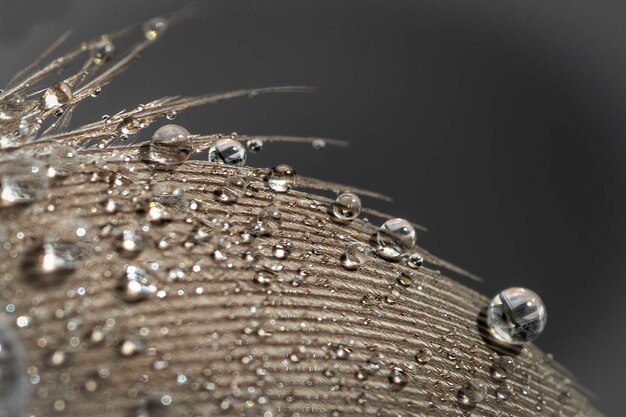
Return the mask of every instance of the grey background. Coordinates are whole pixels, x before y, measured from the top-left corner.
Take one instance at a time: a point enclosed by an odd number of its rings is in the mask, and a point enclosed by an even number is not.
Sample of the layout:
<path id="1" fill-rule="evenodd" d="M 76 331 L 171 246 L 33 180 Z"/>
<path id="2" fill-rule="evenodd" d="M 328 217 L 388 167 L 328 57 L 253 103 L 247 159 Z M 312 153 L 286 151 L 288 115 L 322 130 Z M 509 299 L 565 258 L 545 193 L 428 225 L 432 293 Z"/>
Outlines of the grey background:
<path id="1" fill-rule="evenodd" d="M 193 94 L 256 86 L 303 84 L 320 87 L 316 95 L 283 95 L 231 102 L 189 111 L 176 119 L 192 132 L 315 135 L 351 140 L 352 147 L 317 151 L 306 145 L 269 145 L 249 160 L 258 167 L 288 161 L 302 174 L 376 190 L 394 197 L 393 205 L 367 200 L 365 204 L 429 226 L 431 232 L 419 235 L 420 242 L 439 255 L 486 278 L 485 284 L 466 283 L 487 295 L 516 284 L 537 290 L 549 308 L 549 324 L 538 344 L 571 369 L 598 397 L 597 406 L 609 415 L 622 415 L 626 344 L 623 305 L 626 264 L 625 180 L 626 46 L 625 3 L 616 1 L 545 0 L 541 1 L 421 0 L 214 1 L 202 3 L 195 17 L 180 24 L 78 114 L 77 123 L 167 94 Z M 181 8 L 186 3 L 167 1 L 11 1 L 0 1 L 0 79 L 2 83 L 32 60 L 68 27 L 75 31 L 71 43 Z"/>

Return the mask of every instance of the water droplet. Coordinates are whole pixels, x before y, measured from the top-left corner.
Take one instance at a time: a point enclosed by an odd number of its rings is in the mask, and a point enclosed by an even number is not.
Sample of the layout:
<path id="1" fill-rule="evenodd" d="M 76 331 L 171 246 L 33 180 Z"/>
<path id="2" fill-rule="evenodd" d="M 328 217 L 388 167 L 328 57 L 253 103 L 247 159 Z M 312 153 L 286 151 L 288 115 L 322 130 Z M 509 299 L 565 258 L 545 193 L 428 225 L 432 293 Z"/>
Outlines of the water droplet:
<path id="1" fill-rule="evenodd" d="M 167 112 L 166 113 L 166 118 L 169 120 L 173 120 L 177 117 L 177 113 L 176 110 L 171 110 Z"/>
<path id="2" fill-rule="evenodd" d="M 417 253 L 413 253 L 408 256 L 408 257 L 406 262 L 408 266 L 414 269 L 419 269 L 423 264 L 424 260 L 422 256 Z"/>
<path id="3" fill-rule="evenodd" d="M 348 270 L 357 270 L 362 264 L 365 260 L 368 253 L 368 248 L 363 245 L 359 243 L 351 243 L 346 249 L 345 253 L 341 254 L 340 260 L 342 267 Z"/>
<path id="4" fill-rule="evenodd" d="M 147 40 L 154 41 L 159 37 L 167 30 L 168 24 L 167 20 L 161 17 L 156 17 L 147 21 L 142 25 L 142 29 Z"/>
<path id="5" fill-rule="evenodd" d="M 263 141 L 259 139 L 249 139 L 246 144 L 248 149 L 248 150 L 255 153 L 261 151 L 263 147 Z"/>
<path id="6" fill-rule="evenodd" d="M 135 337 L 127 337 L 119 344 L 119 351 L 122 356 L 126 357 L 130 357 L 140 353 L 144 352 L 147 346 L 145 342 Z"/>
<path id="7" fill-rule="evenodd" d="M 49 178 L 60 177 L 67 177 L 78 165 L 77 150 L 67 145 L 56 145 L 51 148 L 48 158 L 48 166 L 47 175 Z"/>
<path id="8" fill-rule="evenodd" d="M 74 243 L 57 242 L 51 243 L 37 244 L 23 254 L 22 271 L 27 278 L 38 284 L 47 285 L 57 283 L 68 276 L 77 269 L 80 264 L 82 254 L 82 250 Z"/>
<path id="9" fill-rule="evenodd" d="M 115 47 L 113 43 L 107 38 L 103 36 L 103 39 L 95 45 L 93 55 L 93 62 L 97 65 L 102 64 L 110 60 L 113 56 L 115 52 Z"/>
<path id="10" fill-rule="evenodd" d="M 282 224 L 282 214 L 278 208 L 274 207 L 267 207 L 262 210 L 259 214 L 257 219 L 257 223 L 255 227 L 255 232 L 262 236 L 268 236 L 279 230 Z"/>
<path id="11" fill-rule="evenodd" d="M 142 126 L 140 122 L 136 118 L 132 116 L 124 117 L 117 127 L 117 132 L 121 139 L 127 139 L 131 135 L 137 133 Z"/>
<path id="12" fill-rule="evenodd" d="M 501 356 L 494 361 L 491 367 L 490 372 L 492 379 L 497 382 L 501 382 L 509 378 L 513 374 L 515 367 L 515 363 L 513 358 L 509 356 Z"/>
<path id="13" fill-rule="evenodd" d="M 215 192 L 217 200 L 224 203 L 228 203 L 232 204 L 237 202 L 245 193 L 247 185 L 247 183 L 242 177 L 238 176 L 228 176 L 224 181 L 223 185 L 217 189 Z"/>
<path id="14" fill-rule="evenodd" d="M 513 393 L 513 387 L 507 382 L 505 382 L 501 384 L 496 388 L 496 396 L 497 400 L 502 401 L 503 401 L 509 398 Z"/>
<path id="15" fill-rule="evenodd" d="M 290 241 L 286 240 L 281 240 L 281 241 L 274 245 L 272 252 L 273 256 L 278 259 L 284 259 L 288 257 L 291 252 L 292 248 L 292 244 Z"/>
<path id="16" fill-rule="evenodd" d="M 326 141 L 322 139 L 315 139 L 314 141 L 313 139 L 312 145 L 315 150 L 321 150 L 325 148 L 326 146 Z"/>
<path id="17" fill-rule="evenodd" d="M 487 394 L 488 388 L 486 383 L 480 379 L 474 378 L 469 380 L 467 384 L 462 387 L 458 392 L 457 396 L 457 400 L 460 405 L 464 407 L 475 407 L 476 405 L 484 400 Z"/>
<path id="18" fill-rule="evenodd" d="M 151 161 L 166 165 L 179 164 L 187 160 L 193 149 L 192 139 L 190 133 L 183 127 L 174 124 L 170 124 L 161 127 L 155 131 L 151 139 L 149 157 Z"/>
<path id="19" fill-rule="evenodd" d="M 115 245 L 117 250 L 121 255 L 125 257 L 130 258 L 134 257 L 141 253 L 145 247 L 145 242 L 142 236 L 133 230 L 128 228 L 122 230 L 116 237 Z"/>
<path id="20" fill-rule="evenodd" d="M 547 314 L 543 303 L 537 294 L 530 290 L 518 287 L 513 287 L 503 291 L 494 297 L 489 306 L 487 312 L 487 321 L 493 335 L 499 340 L 506 343 L 515 344 L 526 344 L 538 337 L 545 327 L 547 319 Z"/>
<path id="21" fill-rule="evenodd" d="M 220 163 L 233 166 L 242 166 L 245 164 L 247 156 L 246 150 L 242 144 L 235 140 L 226 138 L 217 140 L 209 149 L 208 154 L 208 160 L 211 162 Z"/>
<path id="22" fill-rule="evenodd" d="M 49 184 L 47 174 L 44 163 L 35 159 L 27 158 L 23 158 L 9 163 L 3 163 L 0 167 L 0 205 L 6 206 L 29 203 L 40 199 L 47 195 Z"/>
<path id="23" fill-rule="evenodd" d="M 257 284 L 264 286 L 269 286 L 272 282 L 274 278 L 275 274 L 271 272 L 263 270 L 259 270 L 255 275 L 253 279 L 253 281 Z"/>
<path id="24" fill-rule="evenodd" d="M 406 255 L 408 251 L 412 249 L 415 244 L 416 236 L 414 227 L 408 221 L 398 218 L 394 218 L 386 221 L 380 228 L 377 235 L 377 241 L 378 247 L 377 254 L 385 259 L 395 261 Z"/>
<path id="25" fill-rule="evenodd" d="M 183 208 L 185 204 L 184 190 L 175 182 L 167 181 L 156 182 L 152 189 L 153 200 L 164 206 L 169 206 Z"/>
<path id="26" fill-rule="evenodd" d="M 433 354 L 431 350 L 429 348 L 424 347 L 420 348 L 419 348 L 415 356 L 416 361 L 421 364 L 425 364 L 429 362 L 432 358 Z"/>
<path id="27" fill-rule="evenodd" d="M 401 390 L 407 385 L 408 381 L 408 375 L 405 370 L 399 367 L 393 367 L 390 373 L 388 378 L 391 385 L 391 390 Z"/>
<path id="28" fill-rule="evenodd" d="M 121 284 L 119 288 L 123 299 L 128 302 L 135 302 L 143 300 L 156 293 L 157 289 L 155 285 L 151 281 L 146 270 L 132 265 L 127 265 L 125 268 Z"/>
<path id="29" fill-rule="evenodd" d="M 339 195 L 336 199 L 332 206 L 333 215 L 340 220 L 348 221 L 357 218 L 360 214 L 362 207 L 360 198 L 356 195 L 350 192 L 346 192 Z"/>
<path id="30" fill-rule="evenodd" d="M 277 192 L 287 192 L 295 185 L 296 179 L 296 172 L 294 168 L 288 165 L 284 164 L 279 164 L 270 170 L 267 179 L 269 187 L 273 190 Z"/>
<path id="31" fill-rule="evenodd" d="M 72 90 L 68 84 L 64 82 L 57 82 L 48 88 L 44 93 L 42 98 L 43 100 L 43 105 L 48 109 L 56 109 L 65 104 L 69 103 L 73 96 Z"/>

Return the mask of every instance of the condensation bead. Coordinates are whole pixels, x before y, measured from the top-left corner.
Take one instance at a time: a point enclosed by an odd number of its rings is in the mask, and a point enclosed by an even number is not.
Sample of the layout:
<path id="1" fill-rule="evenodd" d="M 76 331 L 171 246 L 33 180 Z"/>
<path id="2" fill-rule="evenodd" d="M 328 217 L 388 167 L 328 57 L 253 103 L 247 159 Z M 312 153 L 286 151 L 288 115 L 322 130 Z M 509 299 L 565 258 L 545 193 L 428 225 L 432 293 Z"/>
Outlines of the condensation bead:
<path id="1" fill-rule="evenodd" d="M 294 168 L 288 165 L 284 164 L 279 164 L 270 170 L 267 179 L 268 184 L 270 188 L 274 191 L 282 193 L 287 192 L 295 185 L 296 179 L 296 172 Z"/>
<path id="2" fill-rule="evenodd" d="M 68 84 L 64 82 L 57 82 L 48 88 L 44 93 L 42 98 L 44 106 L 48 109 L 56 109 L 70 102 L 73 96 L 72 90 Z"/>
<path id="3" fill-rule="evenodd" d="M 208 155 L 208 160 L 211 162 L 220 163 L 233 166 L 242 166 L 246 163 L 247 153 L 244 146 L 238 141 L 231 139 L 219 139 L 209 148 Z"/>
<path id="4" fill-rule="evenodd" d="M 193 149 L 193 144 L 191 134 L 184 128 L 174 124 L 170 124 L 161 127 L 155 131 L 151 139 L 150 148 L 149 159 L 154 162 L 167 165 L 179 164 L 187 160 Z"/>
<path id="5" fill-rule="evenodd" d="M 488 386 L 482 379 L 474 378 L 470 380 L 458 391 L 457 398 L 459 404 L 464 407 L 474 407 L 485 399 L 488 391 Z"/>
<path id="6" fill-rule="evenodd" d="M 348 221 L 357 218 L 360 214 L 362 207 L 361 201 L 359 197 L 355 194 L 348 192 L 339 195 L 336 199 L 333 204 L 332 209 L 334 215 L 337 219 L 342 220 Z"/>
<path id="7" fill-rule="evenodd" d="M 30 158 L 22 158 L 7 164 L 8 163 L 1 164 L 0 169 L 0 205 L 7 206 L 29 203 L 40 199 L 47 195 L 49 183 L 45 165 L 43 162 Z"/>
<path id="8" fill-rule="evenodd" d="M 167 30 L 168 24 L 167 20 L 162 17 L 156 17 L 147 21 L 142 25 L 142 29 L 147 40 L 154 41 L 159 37 Z"/>
<path id="9" fill-rule="evenodd" d="M 380 228 L 377 235 L 377 241 L 378 247 L 377 254 L 382 257 L 388 260 L 398 260 L 403 257 L 412 249 L 415 244 L 416 236 L 414 227 L 408 221 L 398 218 L 394 218 L 386 221 Z"/>
<path id="10" fill-rule="evenodd" d="M 543 303 L 537 294 L 530 290 L 518 287 L 514 287 L 505 290 L 496 295 L 491 302 L 487 310 L 487 321 L 493 335 L 499 340 L 505 343 L 512 344 L 526 344 L 537 338 L 543 330 L 546 324 L 547 318 L 547 314 Z"/>
<path id="11" fill-rule="evenodd" d="M 247 183 L 242 177 L 238 176 L 228 176 L 224 181 L 222 185 L 215 191 L 216 199 L 221 202 L 226 203 L 234 204 L 245 194 Z"/>
<path id="12" fill-rule="evenodd" d="M 257 223 L 255 227 L 255 231 L 260 235 L 264 236 L 268 236 L 272 234 L 280 228 L 282 223 L 282 214 L 278 208 L 274 207 L 267 207 L 262 210 L 259 214 L 257 219 Z"/>

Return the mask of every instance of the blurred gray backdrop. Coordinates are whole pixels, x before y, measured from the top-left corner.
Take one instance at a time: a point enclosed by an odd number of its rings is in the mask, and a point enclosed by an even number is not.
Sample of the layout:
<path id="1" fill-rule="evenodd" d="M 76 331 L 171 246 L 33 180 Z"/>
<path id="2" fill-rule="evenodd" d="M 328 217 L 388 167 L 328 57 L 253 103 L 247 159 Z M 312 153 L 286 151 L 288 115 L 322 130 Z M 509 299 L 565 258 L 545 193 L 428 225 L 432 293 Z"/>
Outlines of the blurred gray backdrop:
<path id="1" fill-rule="evenodd" d="M 174 28 L 126 72 L 77 114 L 76 122 L 84 122 L 165 95 L 188 95 L 248 87 L 301 84 L 320 87 L 316 95 L 283 95 L 230 102 L 188 111 L 176 119 L 194 133 L 227 133 L 315 135 L 350 140 L 352 147 L 316 151 L 306 145 L 268 145 L 248 161 L 259 167 L 289 161 L 299 173 L 375 190 L 394 197 L 392 205 L 368 200 L 365 204 L 426 225 L 431 231 L 417 237 L 431 251 L 486 278 L 485 284 L 466 282 L 489 296 L 510 285 L 528 286 L 540 294 L 549 308 L 549 323 L 538 344 L 573 371 L 598 397 L 596 405 L 607 414 L 622 415 L 626 345 L 624 303 L 626 291 L 626 164 L 626 42 L 626 2 L 566 0 L 520 1 L 448 0 L 371 0 L 253 1 L 214 0 L 194 3 L 200 7 L 195 16 Z M 187 3 L 171 1 L 2 0 L 0 6 L 0 85 L 31 61 L 68 27 L 75 32 L 69 44 L 179 9 Z"/>

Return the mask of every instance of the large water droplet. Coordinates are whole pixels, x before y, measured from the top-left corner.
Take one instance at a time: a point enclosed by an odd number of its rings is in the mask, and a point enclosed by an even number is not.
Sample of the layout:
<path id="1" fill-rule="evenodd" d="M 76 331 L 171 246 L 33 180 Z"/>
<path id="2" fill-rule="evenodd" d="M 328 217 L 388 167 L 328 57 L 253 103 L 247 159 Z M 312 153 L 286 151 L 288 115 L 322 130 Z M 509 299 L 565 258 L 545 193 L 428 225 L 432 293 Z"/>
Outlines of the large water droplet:
<path id="1" fill-rule="evenodd" d="M 145 269 L 131 265 L 125 266 L 125 268 L 120 287 L 120 291 L 124 300 L 130 302 L 134 302 L 143 300 L 156 293 L 157 289 L 150 279 Z"/>
<path id="2" fill-rule="evenodd" d="M 361 201 L 359 197 L 355 194 L 347 192 L 348 193 L 343 193 L 338 196 L 333 204 L 332 209 L 334 215 L 337 219 L 347 221 L 352 220 L 359 216 L 362 208 Z"/>
<path id="3" fill-rule="evenodd" d="M 515 344 L 526 344 L 538 337 L 545 327 L 547 319 L 547 314 L 543 303 L 537 294 L 530 290 L 518 287 L 513 287 L 503 291 L 494 297 L 489 306 L 487 312 L 487 321 L 493 335 L 499 340 L 506 343 Z"/>
<path id="4" fill-rule="evenodd" d="M 414 227 L 406 220 L 398 218 L 394 218 L 386 221 L 380 228 L 377 235 L 377 239 L 378 247 L 377 254 L 382 257 L 388 260 L 398 260 L 404 256 L 412 249 L 415 244 L 416 236 Z"/>
<path id="5" fill-rule="evenodd" d="M 287 192 L 295 185 L 296 179 L 296 172 L 294 168 L 288 165 L 284 164 L 279 164 L 271 169 L 268 175 L 267 180 L 269 187 L 273 190 L 277 192 Z"/>
<path id="6" fill-rule="evenodd" d="M 29 203 L 40 199 L 47 195 L 49 184 L 44 162 L 29 158 L 23 158 L 9 163 L 4 162 L 0 168 L 0 205 L 7 206 Z"/>
<path id="7" fill-rule="evenodd" d="M 226 138 L 217 140 L 209 149 L 208 154 L 208 160 L 211 162 L 221 163 L 233 166 L 242 166 L 245 164 L 247 155 L 245 148 L 239 141 Z"/>
<path id="8" fill-rule="evenodd" d="M 55 109 L 60 107 L 70 102 L 73 96 L 71 88 L 67 83 L 63 82 L 57 82 L 48 88 L 44 93 L 42 98 L 44 106 L 48 109 Z"/>
<path id="9" fill-rule="evenodd" d="M 151 139 L 149 157 L 151 161 L 166 165 L 179 164 L 185 161 L 189 156 L 193 149 L 192 139 L 190 133 L 183 127 L 174 124 L 170 124 L 161 127 L 155 131 Z"/>
<path id="10" fill-rule="evenodd" d="M 467 384 L 462 387 L 458 392 L 457 396 L 457 400 L 460 405 L 464 407 L 473 407 L 484 400 L 487 394 L 488 388 L 486 383 L 480 379 L 474 378 L 469 380 Z"/>
<path id="11" fill-rule="evenodd" d="M 167 30 L 168 24 L 167 20 L 162 17 L 156 17 L 147 21 L 142 25 L 142 29 L 146 38 L 151 41 L 155 40 L 159 37 Z"/>

